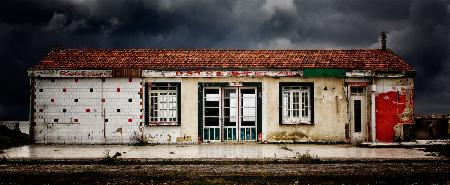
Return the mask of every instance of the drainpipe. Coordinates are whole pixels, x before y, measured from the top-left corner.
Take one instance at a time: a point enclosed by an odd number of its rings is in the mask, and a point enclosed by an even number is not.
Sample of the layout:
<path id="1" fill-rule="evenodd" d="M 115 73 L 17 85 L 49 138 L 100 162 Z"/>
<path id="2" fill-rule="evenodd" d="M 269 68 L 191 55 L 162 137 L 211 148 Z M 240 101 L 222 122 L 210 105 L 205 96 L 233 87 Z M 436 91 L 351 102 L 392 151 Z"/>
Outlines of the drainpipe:
<path id="1" fill-rule="evenodd" d="M 372 142 L 376 142 L 376 108 L 375 104 L 376 104 L 375 98 L 376 88 L 375 80 L 373 79 L 372 78 L 371 93 L 371 138 Z"/>
<path id="2" fill-rule="evenodd" d="M 29 144 L 34 144 L 35 142 L 35 137 L 34 130 L 36 122 L 35 121 L 35 114 L 34 110 L 35 108 L 34 104 L 35 100 L 34 95 L 35 97 L 35 79 L 32 75 L 30 78 L 29 84 L 30 83 L 29 87 L 30 93 L 29 101 L 30 99 L 29 106 Z"/>

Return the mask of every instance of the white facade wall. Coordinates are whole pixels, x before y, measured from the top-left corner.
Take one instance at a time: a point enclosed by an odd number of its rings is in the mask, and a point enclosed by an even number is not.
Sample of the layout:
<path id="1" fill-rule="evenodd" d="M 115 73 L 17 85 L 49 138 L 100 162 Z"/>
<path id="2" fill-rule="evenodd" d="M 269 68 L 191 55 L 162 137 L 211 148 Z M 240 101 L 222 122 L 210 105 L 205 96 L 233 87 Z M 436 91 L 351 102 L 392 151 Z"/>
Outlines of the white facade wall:
<path id="1" fill-rule="evenodd" d="M 346 141 L 346 126 L 349 122 L 348 98 L 346 94 L 345 80 L 341 78 L 265 77 L 252 78 L 248 77 L 204 78 L 197 77 L 193 78 L 154 77 L 147 78 L 52 78 L 36 78 L 34 84 L 35 91 L 33 119 L 35 123 L 34 130 L 34 138 L 37 143 L 102 144 L 121 144 L 137 142 L 132 137 L 141 137 L 149 143 L 198 143 L 198 110 L 198 93 L 199 83 L 210 82 L 257 82 L 262 84 L 262 115 L 261 119 L 262 140 L 274 142 L 293 141 Z M 181 104 L 178 108 L 181 112 L 181 125 L 173 126 L 144 126 L 145 109 L 144 86 L 145 82 L 181 82 L 181 90 Z M 315 84 L 312 92 L 314 96 L 314 124 L 300 125 L 285 125 L 279 123 L 279 82 L 311 82 Z M 382 91 L 380 86 L 381 80 L 377 85 L 377 91 Z M 385 79 L 383 86 L 390 88 Z"/>
<path id="2" fill-rule="evenodd" d="M 114 143 L 127 143 L 131 142 L 131 138 L 135 133 L 139 136 L 139 125 L 143 121 L 142 100 L 140 94 L 142 87 L 140 78 L 102 78 L 71 78 L 40 78 L 35 79 L 34 118 L 34 137 L 37 143 L 69 143 L 73 144 Z"/>

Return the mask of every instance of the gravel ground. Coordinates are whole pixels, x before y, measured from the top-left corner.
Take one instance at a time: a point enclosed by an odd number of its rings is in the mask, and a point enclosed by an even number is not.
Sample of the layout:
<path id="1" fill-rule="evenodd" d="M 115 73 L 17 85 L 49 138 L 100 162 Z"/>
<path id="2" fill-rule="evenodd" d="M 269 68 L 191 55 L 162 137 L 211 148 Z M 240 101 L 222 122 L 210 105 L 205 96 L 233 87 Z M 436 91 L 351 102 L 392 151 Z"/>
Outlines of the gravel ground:
<path id="1" fill-rule="evenodd" d="M 450 184 L 450 161 L 432 161 L 426 162 L 373 162 L 363 163 L 359 162 L 315 164 L 248 164 L 224 165 L 202 164 L 168 165 L 161 164 L 131 165 L 90 165 L 56 164 L 6 164 L 0 165 L 0 184 Z"/>

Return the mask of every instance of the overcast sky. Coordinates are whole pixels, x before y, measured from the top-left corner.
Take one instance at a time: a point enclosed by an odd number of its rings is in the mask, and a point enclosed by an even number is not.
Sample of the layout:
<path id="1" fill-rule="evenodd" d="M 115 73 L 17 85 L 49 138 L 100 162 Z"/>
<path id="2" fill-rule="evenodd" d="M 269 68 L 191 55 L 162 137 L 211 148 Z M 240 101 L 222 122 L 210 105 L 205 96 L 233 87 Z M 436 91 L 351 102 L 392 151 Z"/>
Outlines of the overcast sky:
<path id="1" fill-rule="evenodd" d="M 66 48 L 226 48 L 249 49 L 338 49 L 379 48 L 378 34 L 382 31 L 388 31 L 388 47 L 401 56 L 417 70 L 415 98 L 416 113 L 450 113 L 450 1 L 438 0 L 303 0 L 296 1 L 290 0 L 170 0 L 152 1 L 130 0 L 72 0 L 68 1 L 34 0 L 0 0 L 0 101 L 0 120 L 28 119 L 28 80 L 25 71 L 38 62 L 51 48 L 55 44 L 62 44 Z"/>

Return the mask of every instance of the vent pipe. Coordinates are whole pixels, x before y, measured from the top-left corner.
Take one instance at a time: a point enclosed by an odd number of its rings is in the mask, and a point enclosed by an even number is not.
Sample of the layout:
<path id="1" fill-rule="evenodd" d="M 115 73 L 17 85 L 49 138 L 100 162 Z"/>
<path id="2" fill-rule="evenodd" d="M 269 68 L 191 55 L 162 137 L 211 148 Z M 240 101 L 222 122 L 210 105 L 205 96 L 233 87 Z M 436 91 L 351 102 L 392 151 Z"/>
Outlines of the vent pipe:
<path id="1" fill-rule="evenodd" d="M 63 48 L 62 44 L 57 44 L 53 46 L 52 51 L 54 52 L 58 52 L 63 50 Z"/>
<path id="2" fill-rule="evenodd" d="M 387 39 L 386 31 L 382 31 L 380 35 L 381 39 L 381 48 L 382 50 L 386 50 L 387 49 L 386 45 Z"/>

